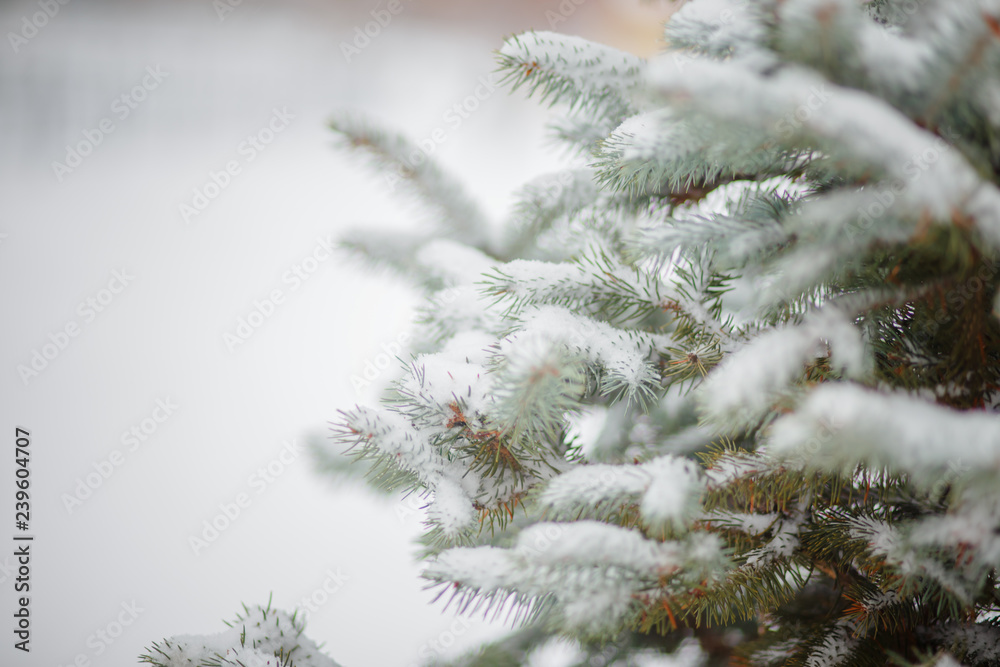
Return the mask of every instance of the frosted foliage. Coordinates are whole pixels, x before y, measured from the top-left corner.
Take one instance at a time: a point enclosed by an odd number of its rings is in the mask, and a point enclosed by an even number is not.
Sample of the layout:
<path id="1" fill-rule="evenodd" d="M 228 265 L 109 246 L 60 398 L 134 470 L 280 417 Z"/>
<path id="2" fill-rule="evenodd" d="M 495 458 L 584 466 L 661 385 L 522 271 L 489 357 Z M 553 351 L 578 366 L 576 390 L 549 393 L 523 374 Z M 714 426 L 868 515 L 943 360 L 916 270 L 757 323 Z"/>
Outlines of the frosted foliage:
<path id="1" fill-rule="evenodd" d="M 443 407 L 461 400 L 467 411 L 486 414 L 494 404 L 492 388 L 493 380 L 483 365 L 471 359 L 482 359 L 481 348 L 451 345 L 445 347 L 441 352 L 417 356 L 413 363 L 420 372 L 404 379 L 399 386 L 422 403 Z M 479 343 L 486 342 L 486 337 L 479 335 L 474 337 L 464 336 L 460 341 L 467 343 L 472 339 Z"/>
<path id="2" fill-rule="evenodd" d="M 919 575 L 932 580 L 944 589 L 963 600 L 969 600 L 970 596 L 968 585 L 962 578 L 962 573 L 924 555 L 909 542 L 906 535 L 902 529 L 868 517 L 852 519 L 851 535 L 866 541 L 872 554 L 883 557 L 890 564 L 897 568 L 905 576 Z"/>
<path id="3" fill-rule="evenodd" d="M 628 408 L 625 403 L 617 403 L 609 407 L 597 406 L 590 408 L 582 414 L 579 425 L 580 433 L 572 432 L 576 437 L 573 444 L 579 448 L 580 452 L 587 461 L 596 462 L 613 460 L 624 444 L 624 434 L 631 423 Z"/>
<path id="4" fill-rule="evenodd" d="M 521 316 L 519 330 L 562 342 L 570 349 L 606 371 L 607 375 L 603 390 L 608 393 L 614 392 L 617 387 L 623 387 L 630 396 L 639 393 L 650 393 L 650 387 L 658 384 L 659 377 L 650 360 L 655 350 L 667 344 L 665 337 L 621 330 L 604 323 L 576 315 L 567 309 L 555 306 L 544 306 L 525 310 Z M 505 341 L 504 345 L 516 344 L 516 335 L 512 343 Z"/>
<path id="5" fill-rule="evenodd" d="M 676 125 L 677 121 L 669 111 L 659 110 L 645 112 L 625 119 L 615 130 L 608 139 L 608 144 L 619 148 L 618 159 L 623 162 L 655 159 L 663 155 L 665 151 L 669 151 L 668 157 L 675 158 L 704 147 L 693 144 L 677 146 L 679 138 L 682 142 L 686 137 L 681 136 Z"/>
<path id="6" fill-rule="evenodd" d="M 459 473 L 461 469 L 454 467 L 431 446 L 425 437 L 414 429 L 405 418 L 394 413 L 363 407 L 359 407 L 348 414 L 347 425 L 369 442 L 374 442 L 381 451 L 393 457 L 398 465 L 418 472 L 425 483 L 430 484 L 449 472 Z"/>
<path id="7" fill-rule="evenodd" d="M 528 260 L 515 260 L 498 268 L 490 279 L 489 291 L 510 304 L 509 311 L 512 315 L 529 304 L 536 305 L 550 304 L 571 308 L 586 314 L 594 313 L 599 319 L 611 319 L 606 314 L 609 304 L 626 299 L 630 307 L 619 308 L 612 320 L 618 325 L 639 320 L 651 310 L 660 310 L 668 303 L 687 301 L 672 284 L 653 274 L 631 267 L 602 254 L 601 249 L 591 247 L 572 262 L 555 262 Z"/>
<path id="8" fill-rule="evenodd" d="M 765 36 L 763 27 L 753 14 L 752 5 L 744 0 L 695 0 L 686 3 L 673 15 L 667 25 L 666 36 L 668 44 L 690 46 L 713 55 L 722 56 L 743 53 L 757 46 Z"/>
<path id="9" fill-rule="evenodd" d="M 963 626 L 953 626 L 946 629 L 943 633 L 948 641 L 957 645 L 977 664 L 995 664 L 1000 661 L 1000 628 L 983 624 L 974 624 Z"/>
<path id="10" fill-rule="evenodd" d="M 575 565 L 615 566 L 637 572 L 658 573 L 676 568 L 681 557 L 677 546 L 668 542 L 657 542 L 645 539 L 639 531 L 625 529 L 595 521 L 580 521 L 569 523 L 545 523 L 532 526 L 521 533 L 515 552 L 528 554 L 534 562 L 553 565 L 564 563 Z M 548 541 L 550 545 L 545 548 L 537 548 Z M 557 530 L 558 536 L 554 538 L 550 537 Z"/>
<path id="11" fill-rule="evenodd" d="M 693 185 L 725 177 L 773 172 L 791 164 L 789 157 L 765 144 L 754 134 L 738 132 L 705 116 L 694 117 L 666 109 L 658 109 L 627 118 L 607 139 L 601 146 L 598 177 L 620 189 L 624 186 L 632 193 L 661 192 L 668 188 L 679 192 Z"/>
<path id="12" fill-rule="evenodd" d="M 442 170 L 434 159 L 415 160 L 412 156 L 423 154 L 420 148 L 403 136 L 385 131 L 372 125 L 369 121 L 353 114 L 337 114 L 331 122 L 331 127 L 343 135 L 349 145 L 365 151 L 386 170 L 385 179 L 391 189 L 395 189 L 397 182 L 417 195 L 424 204 L 435 213 L 433 217 L 439 224 L 439 229 L 460 240 L 474 245 L 487 242 L 488 222 L 477 206 L 467 195 L 460 183 Z"/>
<path id="13" fill-rule="evenodd" d="M 754 422 L 769 408 L 779 392 L 786 390 L 793 381 L 802 375 L 805 365 L 818 357 L 830 356 L 835 367 L 849 376 L 861 376 L 869 366 L 868 355 L 860 333 L 847 316 L 831 307 L 810 316 L 800 325 L 773 329 L 760 335 L 728 357 L 707 379 L 698 392 L 706 414 L 719 423 L 741 426 Z"/>
<path id="14" fill-rule="evenodd" d="M 748 552 L 746 559 L 747 565 L 756 566 L 766 564 L 779 559 L 787 559 L 791 557 L 794 551 L 800 544 L 799 531 L 805 518 L 804 507 L 801 505 L 789 516 L 779 520 L 774 527 L 773 537 L 763 546 Z"/>
<path id="15" fill-rule="evenodd" d="M 477 286 L 469 285 L 461 285 L 447 288 L 432 295 L 429 300 L 430 304 L 421 309 L 420 321 L 415 332 L 415 339 L 423 349 L 434 348 L 461 332 L 489 332 L 495 336 L 509 326 L 500 316 L 496 309 L 489 308 L 489 300 L 481 295 Z"/>
<path id="16" fill-rule="evenodd" d="M 430 295 L 420 311 L 415 336 L 417 349 L 433 349 L 459 332 L 476 331 L 498 333 L 506 327 L 499 313 L 494 309 L 489 308 L 489 300 L 483 298 L 477 284 L 483 274 L 488 272 L 496 262 L 479 250 L 450 240 L 441 239 L 429 242 L 420 247 L 416 255 L 416 261 L 427 274 L 438 279 L 445 287 Z"/>
<path id="17" fill-rule="evenodd" d="M 569 263 L 557 263 L 527 260 L 516 260 L 503 265 L 503 274 L 510 279 L 504 282 L 505 293 L 516 299 L 522 299 L 530 296 L 541 301 L 549 300 L 555 298 L 578 299 L 587 297 L 591 291 L 588 273 L 581 265 Z"/>
<path id="18" fill-rule="evenodd" d="M 478 493 L 480 484 L 478 477 L 469 471 L 461 462 L 446 459 L 427 439 L 426 435 L 415 430 L 404 417 L 390 412 L 372 410 L 368 408 L 357 408 L 346 416 L 347 425 L 361 436 L 370 444 L 374 444 L 382 454 L 390 456 L 399 468 L 413 472 L 424 486 L 434 491 L 436 495 L 428 510 L 428 515 L 448 534 L 456 534 L 469 525 L 474 519 L 472 496 Z"/>
<path id="19" fill-rule="evenodd" d="M 639 652 L 631 661 L 622 661 L 613 663 L 612 667 L 652 667 L 701 667 L 707 663 L 708 657 L 697 640 L 690 638 L 685 638 L 674 652 L 665 654 L 651 650 Z"/>
<path id="20" fill-rule="evenodd" d="M 764 457 L 742 452 L 731 452 L 714 462 L 706 472 L 706 476 L 708 480 L 710 489 L 718 489 L 737 480 L 760 474 L 773 468 Z"/>
<path id="21" fill-rule="evenodd" d="M 851 637 L 851 629 L 845 624 L 841 624 L 832 631 L 824 638 L 821 646 L 810 653 L 806 662 L 806 667 L 835 667 L 848 664 L 851 653 L 857 645 L 857 640 Z"/>
<path id="22" fill-rule="evenodd" d="M 884 465 L 895 471 L 910 473 L 917 480 L 931 485 L 951 466 L 959 463 L 995 478 L 1000 470 L 1000 416 L 982 412 L 961 412 L 901 393 L 874 392 L 848 383 L 826 384 L 813 390 L 798 409 L 775 424 L 770 445 L 772 452 L 800 455 L 815 465 L 854 467 L 859 459 L 877 467 Z"/>
<path id="23" fill-rule="evenodd" d="M 1000 191 L 992 183 L 982 180 L 962 156 L 939 137 L 915 126 L 907 117 L 884 102 L 861 91 L 836 86 L 820 76 L 793 65 L 764 77 L 751 66 L 737 61 L 717 62 L 706 59 L 691 59 L 680 65 L 665 57 L 651 63 L 648 76 L 650 84 L 667 98 L 693 105 L 717 118 L 764 130 L 779 128 L 801 109 L 811 109 L 807 119 L 797 123 L 798 131 L 822 143 L 827 149 L 857 166 L 858 170 L 875 169 L 893 182 L 894 212 L 915 222 L 923 216 L 950 222 L 954 211 L 963 211 L 973 219 L 987 237 L 1000 246 Z"/>
<path id="24" fill-rule="evenodd" d="M 842 64 L 848 68 L 859 68 L 872 78 L 877 87 L 896 94 L 916 88 L 926 74 L 928 63 L 933 54 L 931 47 L 924 41 L 893 32 L 872 21 L 856 0 L 790 0 L 780 5 L 779 14 L 782 21 L 782 31 L 786 46 L 817 56 L 825 46 L 828 50 L 830 40 L 840 40 L 842 50 L 847 49 L 851 60 Z"/>
<path id="25" fill-rule="evenodd" d="M 482 367 L 488 364 L 492 357 L 495 340 L 491 335 L 475 330 L 466 330 L 458 333 L 447 341 L 440 353 L 441 357 L 455 361 L 460 360 L 475 367 Z"/>
<path id="26" fill-rule="evenodd" d="M 648 473 L 639 466 L 627 466 L 596 464 L 576 468 L 552 480 L 540 495 L 539 502 L 552 511 L 554 516 L 572 515 L 580 511 L 580 507 L 594 507 L 606 503 L 614 505 L 634 498 L 645 492 L 650 480 Z"/>
<path id="27" fill-rule="evenodd" d="M 684 563 L 697 558 L 711 562 L 718 561 L 719 544 L 714 541 L 689 547 L 673 542 L 658 542 L 646 539 L 640 532 L 593 521 L 579 521 L 568 523 L 546 523 L 536 524 L 521 532 L 513 549 L 505 550 L 494 547 L 454 548 L 444 552 L 431 561 L 424 575 L 434 580 L 456 582 L 466 589 L 485 594 L 516 590 L 523 600 L 553 596 L 567 626 L 583 632 L 599 632 L 620 622 L 631 608 L 633 597 L 648 581 L 678 571 Z"/>
<path id="28" fill-rule="evenodd" d="M 545 31 L 527 33 L 505 43 L 500 54 L 527 63 L 534 63 L 544 69 L 549 69 L 572 82 L 582 90 L 593 91 L 613 90 L 624 96 L 635 84 L 641 60 L 631 54 L 606 46 L 594 43 L 578 37 Z"/>
<path id="29" fill-rule="evenodd" d="M 187 667 L 195 665 L 217 665 L 225 667 L 340 667 L 337 663 L 322 653 L 316 644 L 303 634 L 304 624 L 283 611 L 266 609 L 258 606 L 226 630 L 214 635 L 181 635 L 169 638 L 156 647 L 152 656 L 165 667 Z"/>
<path id="30" fill-rule="evenodd" d="M 349 411 L 339 437 L 373 461 L 371 479 L 428 498 L 424 577 L 463 613 L 491 612 L 528 627 L 494 647 L 536 667 L 592 662 L 598 641 L 607 667 L 737 662 L 831 667 L 891 661 L 890 649 L 914 664 L 948 652 L 971 664 L 997 663 L 995 572 L 1000 566 L 1000 391 L 997 387 L 997 257 L 1000 246 L 1000 110 L 1000 0 L 690 0 L 679 4 L 666 29 L 666 52 L 649 61 L 575 37 L 535 31 L 507 39 L 498 56 L 506 82 L 566 111 L 555 137 L 573 149 L 562 170 L 532 179 L 517 194 L 503 230 L 471 225 L 454 184 L 429 166 L 410 175 L 420 195 L 446 194 L 440 238 L 353 244 L 377 261 L 414 274 L 431 296 L 420 311 L 409 372 L 386 392 L 384 409 Z M 353 143 L 392 162 L 409 143 L 361 129 Z M 577 639 L 578 645 L 549 641 L 556 634 Z M 667 636 L 661 644 L 637 636 L 646 633 Z"/>
<path id="31" fill-rule="evenodd" d="M 912 531 L 911 540 L 915 545 L 939 546 L 949 548 L 959 544 L 963 545 L 967 562 L 974 562 L 990 568 L 1000 567 L 1000 502 L 997 498 L 966 499 L 947 516 L 929 517 L 917 522 Z"/>
<path id="32" fill-rule="evenodd" d="M 475 511 L 469 497 L 460 484 L 453 480 L 446 478 L 441 478 L 434 487 L 434 498 L 427 511 L 430 520 L 440 526 L 447 535 L 456 534 L 471 524 L 475 518 Z"/>
<path id="33" fill-rule="evenodd" d="M 640 503 L 640 512 L 646 524 L 653 527 L 661 527 L 669 525 L 678 528 L 683 527 L 700 509 L 700 501 L 704 486 L 696 464 L 690 460 L 667 456 L 663 456 L 643 465 L 652 479 Z"/>
<path id="34" fill-rule="evenodd" d="M 557 516 L 570 517 L 580 512 L 581 508 L 602 506 L 613 508 L 624 503 L 634 502 L 638 504 L 644 525 L 659 528 L 669 525 L 681 529 L 700 509 L 700 498 L 705 486 L 693 461 L 669 456 L 664 456 L 638 466 L 624 465 L 591 465 L 572 470 L 552 480 L 539 497 L 539 502 Z"/>
<path id="35" fill-rule="evenodd" d="M 778 513 L 758 514 L 740 513 L 721 510 L 713 510 L 705 515 L 704 520 L 719 526 L 736 529 L 753 536 L 759 535 L 767 531 L 775 522 L 778 517 Z"/>
<path id="36" fill-rule="evenodd" d="M 530 227 L 550 225 L 556 217 L 583 208 L 598 199 L 599 191 L 595 184 L 593 171 L 589 169 L 575 169 L 546 174 L 538 177 L 524 186 L 518 196 L 518 202 L 513 215 L 512 225 L 515 232 L 533 231 Z"/>

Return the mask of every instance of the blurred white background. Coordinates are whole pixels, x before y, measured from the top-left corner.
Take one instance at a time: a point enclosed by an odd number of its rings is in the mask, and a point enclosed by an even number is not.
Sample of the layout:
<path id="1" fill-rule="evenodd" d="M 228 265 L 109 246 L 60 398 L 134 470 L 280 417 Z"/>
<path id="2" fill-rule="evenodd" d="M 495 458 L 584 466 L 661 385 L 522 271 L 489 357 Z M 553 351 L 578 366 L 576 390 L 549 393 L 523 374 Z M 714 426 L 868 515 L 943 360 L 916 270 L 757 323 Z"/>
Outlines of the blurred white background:
<path id="1" fill-rule="evenodd" d="M 364 271 L 341 255 L 313 264 L 307 260 L 319 246 L 354 225 L 405 226 L 420 223 L 406 203 L 390 199 L 384 180 L 334 148 L 325 120 L 335 109 L 358 108 L 420 140 L 442 125 L 443 116 L 495 68 L 492 52 L 510 32 L 550 28 L 552 12 L 568 17 L 554 28 L 646 54 L 653 51 L 666 8 L 625 0 L 481 2 L 402 0 L 403 10 L 348 62 L 343 49 L 380 3 L 306 1 L 72 2 L 15 1 L 0 8 L 0 287 L 3 338 L 0 347 L 0 498 L 4 498 L 0 580 L 6 629 L 13 613 L 14 429 L 21 425 L 32 432 L 32 653 L 15 652 L 9 629 L 0 643 L 1 665 L 133 664 L 146 646 L 168 635 L 218 633 L 244 603 L 267 602 L 291 610 L 313 595 L 307 633 L 346 667 L 409 665 L 435 641 L 457 651 L 504 632 L 503 625 L 475 622 L 451 641 L 452 616 L 431 605 L 412 556 L 421 518 L 404 502 L 374 496 L 358 484 L 330 481 L 314 472 L 310 457 L 284 448 L 325 430 L 339 408 L 376 400 L 376 390 L 357 392 L 349 380 L 408 327 L 416 295 L 404 282 Z M 545 148 L 545 108 L 500 88 L 448 136 L 437 152 L 498 219 L 519 183 L 557 165 Z M 234 347 L 223 340 L 275 288 L 284 299 L 246 342 Z M 241 493 L 251 500 L 226 530 L 196 554 L 189 541 Z M 233 160 L 240 169 L 203 210 L 185 221 L 181 209 Z M 294 117 L 259 151 L 243 142 L 267 129 L 277 109 Z M 133 623 L 110 641 L 123 603 L 141 609 Z M 330 571 L 343 581 L 322 605 L 315 603 Z M 81 503 L 66 504 L 88 477 L 98 486 Z M 77 165 L 66 148 L 96 143 Z M 157 400 L 177 405 L 160 424 Z M 306 280 L 288 279 L 288 272 L 316 266 Z M 142 442 L 122 438 L 132 428 L 147 429 Z M 123 288 L 114 272 L 131 277 Z M 45 5 L 53 16 L 37 20 Z"/>

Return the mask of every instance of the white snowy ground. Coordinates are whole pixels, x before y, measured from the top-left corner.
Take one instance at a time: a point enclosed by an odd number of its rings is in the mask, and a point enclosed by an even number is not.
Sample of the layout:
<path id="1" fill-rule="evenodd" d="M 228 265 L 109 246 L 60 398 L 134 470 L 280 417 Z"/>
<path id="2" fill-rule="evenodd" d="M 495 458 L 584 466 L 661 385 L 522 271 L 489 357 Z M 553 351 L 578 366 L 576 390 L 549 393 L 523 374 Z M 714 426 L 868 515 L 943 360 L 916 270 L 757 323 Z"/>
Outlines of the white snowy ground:
<path id="1" fill-rule="evenodd" d="M 344 666 L 407 666 L 431 644 L 469 647 L 502 631 L 500 625 L 463 625 L 431 605 L 410 555 L 420 517 L 351 485 L 334 485 L 314 473 L 308 456 L 285 444 L 325 430 L 338 409 L 375 397 L 356 393 L 349 380 L 407 327 L 414 296 L 403 283 L 372 276 L 338 257 L 320 262 L 306 280 L 292 278 L 327 238 L 356 223 L 405 225 L 412 216 L 388 197 L 384 183 L 332 148 L 324 120 L 337 107 L 364 107 L 419 139 L 444 126 L 447 138 L 439 151 L 496 215 L 504 209 L 511 188 L 554 165 L 542 152 L 544 109 L 500 89 L 456 129 L 444 123 L 444 113 L 476 90 L 480 77 L 492 71 L 494 40 L 401 17 L 348 64 L 338 47 L 364 16 L 304 3 L 292 7 L 245 2 L 220 21 L 209 0 L 181 3 L 68 3 L 15 53 L 7 36 L 0 45 L 0 407 L 0 456 L 2 625 L 0 665 L 127 665 L 153 641 L 176 634 L 219 632 L 245 601 L 291 609 L 312 596 L 308 633 Z M 31 470 L 31 654 L 13 650 L 13 453 L 15 425 L 31 430 Z M 246 342 L 230 350 L 223 337 L 276 289 L 282 302 Z M 232 160 L 240 171 L 188 225 L 178 210 Z M 114 128 L 61 182 L 51 165 L 102 125 Z M 1 34 L 19 30 L 39 5 L 21 0 L 0 8 Z M 269 125 L 277 108 L 295 116 L 263 151 L 240 146 Z M 196 554 L 189 541 L 224 511 L 245 505 L 225 529 Z M 133 110 L 114 101 L 145 79 L 149 89 Z M 37 376 L 21 373 L 37 351 L 51 356 Z M 69 509 L 66 502 L 89 477 L 95 489 Z M 145 426 L 144 442 L 122 435 Z"/>

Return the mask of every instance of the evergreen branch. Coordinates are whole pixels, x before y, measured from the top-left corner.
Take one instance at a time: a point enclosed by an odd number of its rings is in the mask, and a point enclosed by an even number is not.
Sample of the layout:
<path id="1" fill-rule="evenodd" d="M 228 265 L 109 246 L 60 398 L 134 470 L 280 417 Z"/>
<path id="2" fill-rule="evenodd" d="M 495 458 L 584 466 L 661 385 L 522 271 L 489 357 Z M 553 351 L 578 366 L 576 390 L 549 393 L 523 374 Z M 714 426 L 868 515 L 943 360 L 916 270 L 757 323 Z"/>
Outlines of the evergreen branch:
<path id="1" fill-rule="evenodd" d="M 346 147 L 365 152 L 386 175 L 386 184 L 390 191 L 394 191 L 397 183 L 405 185 L 434 213 L 441 232 L 457 241 L 486 250 L 489 246 L 487 219 L 457 181 L 443 171 L 434 160 L 413 143 L 401 135 L 388 132 L 354 115 L 341 114 L 330 121 L 330 128 L 344 137 Z"/>
<path id="2" fill-rule="evenodd" d="M 632 104 L 629 98 L 632 90 L 638 83 L 642 61 L 627 53 L 578 38 L 549 32 L 529 32 L 508 39 L 498 54 L 500 70 L 505 72 L 505 82 L 511 83 L 514 90 L 522 86 L 528 87 L 531 94 L 540 93 L 540 99 L 550 103 L 567 102 L 572 110 L 595 112 L 613 117 L 622 117 L 630 112 Z"/>
<path id="3" fill-rule="evenodd" d="M 683 116 L 671 110 L 656 110 L 628 118 L 603 142 L 594 166 L 601 185 L 613 192 L 623 191 L 631 195 L 654 194 L 668 198 L 675 203 L 703 199 L 708 193 L 727 183 L 738 181 L 763 181 L 775 176 L 804 172 L 813 156 L 811 152 L 792 151 L 770 148 L 771 140 L 744 133 L 734 135 L 729 128 L 703 118 Z"/>

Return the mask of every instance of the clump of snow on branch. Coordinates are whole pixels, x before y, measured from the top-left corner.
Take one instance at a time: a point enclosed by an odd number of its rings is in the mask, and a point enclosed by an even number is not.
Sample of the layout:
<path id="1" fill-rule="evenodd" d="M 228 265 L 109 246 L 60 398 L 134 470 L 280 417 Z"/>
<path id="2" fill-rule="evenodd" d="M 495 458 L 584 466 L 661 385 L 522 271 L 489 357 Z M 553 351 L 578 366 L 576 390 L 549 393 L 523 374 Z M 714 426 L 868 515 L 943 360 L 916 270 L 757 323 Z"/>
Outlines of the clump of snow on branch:
<path id="1" fill-rule="evenodd" d="M 514 347 L 525 333 L 558 341 L 588 361 L 603 373 L 600 389 L 602 393 L 612 395 L 624 394 L 630 401 L 646 402 L 651 400 L 659 383 L 659 375 L 653 363 L 654 355 L 669 344 L 669 340 L 664 336 L 614 328 L 608 324 L 585 317 L 559 306 L 541 306 L 526 309 L 520 316 L 516 332 L 501 344 L 501 353 L 505 354 Z"/>
<path id="2" fill-rule="evenodd" d="M 836 469 L 843 467 L 852 469 L 860 459 L 875 467 L 886 466 L 891 470 L 911 474 L 914 480 L 932 486 L 956 461 L 994 479 L 1000 474 L 1000 416 L 984 412 L 961 412 L 903 393 L 870 390 L 850 383 L 831 383 L 815 388 L 796 411 L 779 420 L 774 427 L 770 444 L 770 452 L 798 455 L 813 465 Z"/>
<path id="3" fill-rule="evenodd" d="M 709 376 L 698 392 L 705 414 L 715 422 L 736 429 L 753 424 L 794 381 L 803 374 L 804 365 L 820 357 L 828 357 L 837 369 L 848 377 L 861 377 L 869 367 L 868 354 L 860 332 L 847 315 L 834 308 L 826 308 L 810 316 L 801 324 L 772 329 L 761 334 L 723 361 Z"/>
<path id="4" fill-rule="evenodd" d="M 663 456 L 641 465 L 615 465 L 599 464 L 580 467 L 563 474 L 549 482 L 539 497 L 539 503 L 555 518 L 569 518 L 580 513 L 581 508 L 588 507 L 595 511 L 613 509 L 627 503 L 637 503 L 645 526 L 656 529 L 670 527 L 676 530 L 684 529 L 700 510 L 700 501 L 704 488 L 704 482 L 695 463 L 691 460 L 670 456 Z"/>
<path id="5" fill-rule="evenodd" d="M 429 442 L 426 434 L 419 432 L 401 415 L 384 410 L 359 407 L 344 414 L 346 428 L 350 430 L 350 435 L 366 446 L 376 448 L 379 455 L 388 459 L 397 468 L 413 473 L 422 485 L 438 494 L 429 509 L 429 515 L 449 535 L 456 534 L 472 523 L 475 517 L 471 498 L 479 492 L 480 480 L 458 460 L 450 460 Z"/>
<path id="6" fill-rule="evenodd" d="M 321 652 L 317 644 L 303 634 L 305 625 L 302 620 L 285 612 L 258 605 L 251 609 L 244 607 L 245 615 L 238 617 L 227 630 L 213 635 L 179 635 L 155 644 L 140 660 L 161 667 L 189 667 L 195 665 L 215 665 L 219 667 L 339 667 L 335 661 Z"/>
<path id="7" fill-rule="evenodd" d="M 461 599 L 460 608 L 496 610 L 512 596 L 516 605 L 528 610 L 544 601 L 556 608 L 558 622 L 565 627 L 586 634 L 599 634 L 619 624 L 633 608 L 635 594 L 650 582 L 678 572 L 697 559 L 697 570 L 718 566 L 721 544 L 707 536 L 689 542 L 659 542 L 646 539 L 640 532 L 593 521 L 577 521 L 566 523 L 538 523 L 520 532 L 514 548 L 504 549 L 491 546 L 452 548 L 435 557 L 424 572 L 424 577 L 439 582 L 454 582 L 459 588 L 453 593 Z"/>

